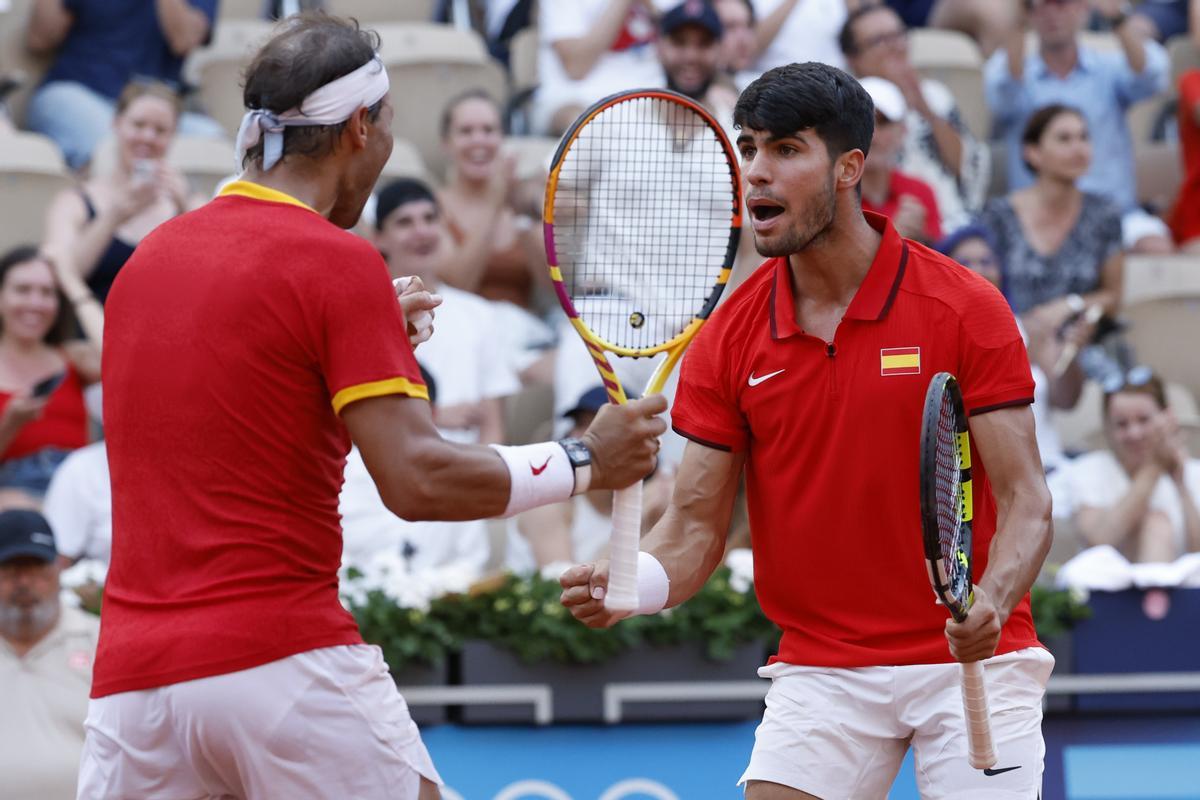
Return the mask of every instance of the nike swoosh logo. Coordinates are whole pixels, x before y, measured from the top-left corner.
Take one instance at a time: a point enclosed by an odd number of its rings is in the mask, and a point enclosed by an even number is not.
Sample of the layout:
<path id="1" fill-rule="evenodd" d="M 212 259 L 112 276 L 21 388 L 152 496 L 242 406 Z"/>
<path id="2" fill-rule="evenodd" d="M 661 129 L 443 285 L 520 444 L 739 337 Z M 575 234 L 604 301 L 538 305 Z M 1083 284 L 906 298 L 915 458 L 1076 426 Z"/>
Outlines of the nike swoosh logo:
<path id="1" fill-rule="evenodd" d="M 750 375 L 748 379 L 748 385 L 752 387 L 756 386 L 769 379 L 785 371 L 785 369 L 781 369 L 761 376 Z"/>
<path id="2" fill-rule="evenodd" d="M 998 775 L 1021 768 L 1019 765 L 1010 767 L 996 769 L 986 768 L 983 771 L 984 775 L 989 776 L 994 776 Z"/>
<path id="3" fill-rule="evenodd" d="M 549 456 L 541 467 L 535 467 L 531 462 L 530 465 L 531 471 L 534 476 L 537 476 L 543 473 L 547 467 L 550 460 L 553 456 Z"/>

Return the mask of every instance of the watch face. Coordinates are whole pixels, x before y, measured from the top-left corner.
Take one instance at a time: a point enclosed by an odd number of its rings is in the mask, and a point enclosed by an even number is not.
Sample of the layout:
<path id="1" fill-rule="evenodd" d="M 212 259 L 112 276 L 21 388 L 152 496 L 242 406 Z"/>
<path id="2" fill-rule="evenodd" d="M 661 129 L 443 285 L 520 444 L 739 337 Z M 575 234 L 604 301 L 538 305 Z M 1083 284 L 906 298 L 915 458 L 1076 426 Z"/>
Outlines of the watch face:
<path id="1" fill-rule="evenodd" d="M 564 448 L 572 465 L 576 467 L 590 464 L 590 452 L 584 443 L 577 439 L 564 439 L 559 442 Z"/>

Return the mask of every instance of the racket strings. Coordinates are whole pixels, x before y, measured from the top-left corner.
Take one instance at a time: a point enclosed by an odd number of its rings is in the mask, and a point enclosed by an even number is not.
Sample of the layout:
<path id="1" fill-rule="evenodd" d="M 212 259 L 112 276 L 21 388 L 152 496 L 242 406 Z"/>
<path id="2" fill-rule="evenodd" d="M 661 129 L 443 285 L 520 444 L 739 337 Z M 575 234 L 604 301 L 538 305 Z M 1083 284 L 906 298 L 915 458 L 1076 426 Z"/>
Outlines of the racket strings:
<path id="1" fill-rule="evenodd" d="M 699 114 L 676 102 L 658 97 L 637 97 L 607 107 L 585 124 L 562 162 L 554 205 L 554 244 L 565 285 L 578 313 L 596 335 L 618 347 L 649 350 L 677 336 L 703 308 L 724 265 L 737 201 L 727 154 L 719 136 Z"/>
<path id="2" fill-rule="evenodd" d="M 942 559 L 949 577 L 951 592 L 962 601 L 970 590 L 966 576 L 969 571 L 969 564 L 964 559 L 962 536 L 962 513 L 963 495 L 960 477 L 961 457 L 959 453 L 955 413 L 949 394 L 944 394 L 938 419 L 935 473 L 935 482 L 937 497 L 936 506 Z"/>

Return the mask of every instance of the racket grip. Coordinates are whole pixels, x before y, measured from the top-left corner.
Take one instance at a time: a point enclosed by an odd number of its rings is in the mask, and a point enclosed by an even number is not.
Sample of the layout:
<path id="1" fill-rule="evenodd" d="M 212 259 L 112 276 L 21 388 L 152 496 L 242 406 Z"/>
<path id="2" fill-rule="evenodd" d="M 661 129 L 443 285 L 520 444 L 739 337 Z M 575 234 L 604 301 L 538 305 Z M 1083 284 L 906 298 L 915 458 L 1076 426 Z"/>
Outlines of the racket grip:
<path id="1" fill-rule="evenodd" d="M 967 738 L 969 761 L 972 767 L 980 770 L 994 767 L 997 761 L 991 731 L 983 661 L 961 663 L 962 674 L 961 680 L 963 707 L 967 730 Z"/>
<path id="2" fill-rule="evenodd" d="M 640 481 L 631 486 L 614 492 L 613 525 L 610 542 L 610 562 L 608 584 L 605 600 L 605 608 L 616 611 L 635 611 L 638 607 L 637 555 L 639 546 L 642 511 L 643 485 Z"/>

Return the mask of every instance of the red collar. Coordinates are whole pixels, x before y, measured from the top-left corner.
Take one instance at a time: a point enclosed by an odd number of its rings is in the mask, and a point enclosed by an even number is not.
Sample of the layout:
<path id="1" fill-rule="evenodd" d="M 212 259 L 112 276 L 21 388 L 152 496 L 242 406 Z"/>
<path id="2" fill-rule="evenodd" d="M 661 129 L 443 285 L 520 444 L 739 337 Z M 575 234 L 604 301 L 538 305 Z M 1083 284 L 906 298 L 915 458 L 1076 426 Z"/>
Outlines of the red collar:
<path id="1" fill-rule="evenodd" d="M 888 218 L 865 210 L 864 215 L 873 229 L 882 233 L 882 239 L 867 275 L 857 290 L 844 318 L 872 321 L 883 320 L 892 304 L 903 280 L 908 254 L 908 245 L 900 236 Z M 794 299 L 789 262 L 787 258 L 777 258 L 775 266 L 775 274 L 771 292 L 770 309 L 771 334 L 773 339 L 780 339 L 804 333 L 795 320 Z"/>

